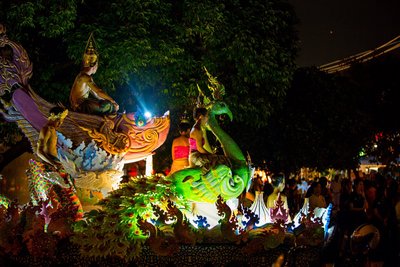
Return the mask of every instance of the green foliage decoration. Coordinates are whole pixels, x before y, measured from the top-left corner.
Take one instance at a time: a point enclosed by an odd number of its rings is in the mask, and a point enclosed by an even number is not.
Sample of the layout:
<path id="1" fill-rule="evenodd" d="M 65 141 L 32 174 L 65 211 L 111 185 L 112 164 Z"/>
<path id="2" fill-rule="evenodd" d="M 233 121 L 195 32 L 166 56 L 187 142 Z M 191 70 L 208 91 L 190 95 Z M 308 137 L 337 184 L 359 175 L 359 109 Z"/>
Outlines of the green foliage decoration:
<path id="1" fill-rule="evenodd" d="M 163 175 L 155 175 L 147 177 L 135 178 L 127 183 L 121 185 L 119 189 L 111 192 L 109 196 L 99 202 L 103 210 L 93 210 L 85 215 L 86 220 L 75 223 L 74 228 L 75 234 L 70 240 L 80 246 L 81 254 L 85 256 L 104 258 L 112 256 L 117 256 L 127 261 L 129 261 L 140 255 L 143 245 L 149 237 L 149 233 L 141 228 L 141 222 L 149 220 L 157 221 L 158 217 L 155 207 L 160 210 L 165 210 L 169 199 L 174 199 L 175 205 L 187 209 L 188 205 L 186 201 L 176 196 L 174 192 L 174 187 L 170 187 L 170 182 L 165 180 Z"/>

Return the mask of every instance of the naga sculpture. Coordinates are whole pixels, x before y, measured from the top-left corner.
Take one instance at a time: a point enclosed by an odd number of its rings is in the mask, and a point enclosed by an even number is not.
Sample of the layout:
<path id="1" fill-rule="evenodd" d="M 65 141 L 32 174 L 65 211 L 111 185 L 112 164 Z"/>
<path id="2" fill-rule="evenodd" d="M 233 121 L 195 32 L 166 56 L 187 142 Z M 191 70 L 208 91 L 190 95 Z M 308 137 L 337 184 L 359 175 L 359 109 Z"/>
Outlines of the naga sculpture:
<path id="1" fill-rule="evenodd" d="M 102 190 L 106 193 L 112 189 L 112 184 L 117 183 L 122 175 L 122 168 L 125 161 L 133 161 L 141 159 L 153 154 L 154 150 L 163 144 L 168 134 L 170 123 L 169 113 L 167 112 L 161 117 L 153 117 L 144 122 L 135 120 L 134 114 L 123 113 L 103 116 L 70 111 L 61 127 L 57 130 L 58 138 L 58 153 L 64 169 L 74 178 L 75 185 L 81 188 Z M 21 45 L 8 39 L 4 27 L 0 24 L 0 100 L 3 106 L 0 112 L 7 121 L 15 122 L 29 140 L 34 151 L 36 151 L 39 133 L 47 121 L 50 109 L 56 106 L 39 96 L 29 85 L 29 80 L 32 75 L 32 66 L 27 53 Z"/>
<path id="2" fill-rule="evenodd" d="M 236 143 L 220 126 L 218 121 L 218 117 L 225 114 L 232 120 L 232 113 L 226 103 L 222 101 L 225 91 L 223 86 L 213 77 L 206 71 L 209 79 L 209 83 L 208 87 L 212 92 L 213 101 L 211 101 L 200 91 L 204 98 L 207 110 L 208 121 L 207 126 L 208 130 L 212 132 L 221 144 L 225 155 L 230 163 L 231 167 L 220 163 L 213 167 L 206 173 L 199 167 L 189 168 L 183 169 L 174 173 L 167 177 L 172 183 L 176 187 L 177 193 L 186 199 L 199 202 L 215 203 L 219 195 L 225 200 L 236 198 L 245 190 L 251 177 L 251 170 L 242 151 Z"/>

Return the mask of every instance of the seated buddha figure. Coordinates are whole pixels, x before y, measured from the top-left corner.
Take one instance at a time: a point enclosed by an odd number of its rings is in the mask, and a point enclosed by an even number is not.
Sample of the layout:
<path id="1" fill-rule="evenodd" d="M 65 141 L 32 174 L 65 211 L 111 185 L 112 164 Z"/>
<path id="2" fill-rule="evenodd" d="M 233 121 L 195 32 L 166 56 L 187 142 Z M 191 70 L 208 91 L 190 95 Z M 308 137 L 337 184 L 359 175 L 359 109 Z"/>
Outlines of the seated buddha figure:
<path id="1" fill-rule="evenodd" d="M 92 75 L 95 74 L 98 68 L 98 55 L 94 46 L 94 40 L 91 34 L 88 41 L 83 58 L 82 67 L 80 72 L 76 77 L 70 93 L 70 104 L 73 111 L 97 115 L 107 115 L 114 114 L 119 110 L 119 105 L 105 92 L 95 84 Z"/>

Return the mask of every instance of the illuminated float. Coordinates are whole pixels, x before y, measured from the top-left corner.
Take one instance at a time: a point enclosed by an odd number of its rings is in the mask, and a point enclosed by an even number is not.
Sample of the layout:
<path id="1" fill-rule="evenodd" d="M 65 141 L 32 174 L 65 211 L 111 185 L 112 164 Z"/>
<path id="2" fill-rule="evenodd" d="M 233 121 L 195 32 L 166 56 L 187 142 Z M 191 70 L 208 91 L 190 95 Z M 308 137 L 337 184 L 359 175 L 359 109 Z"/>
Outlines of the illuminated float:
<path id="1" fill-rule="evenodd" d="M 129 182 L 118 185 L 124 163 L 147 157 L 166 140 L 170 122 L 168 112 L 161 117 L 154 117 L 139 124 L 131 113 L 102 116 L 69 111 L 58 131 L 58 154 L 63 167 L 51 172 L 37 160 L 32 160 L 29 175 L 32 197 L 31 202 L 22 210 L 13 202 L 0 195 L 2 216 L 6 214 L 11 220 L 0 225 L 0 245 L 6 253 L 17 254 L 26 246 L 30 254 L 41 257 L 54 256 L 57 242 L 68 237 L 79 249 L 81 257 L 104 258 L 117 256 L 125 261 L 135 260 L 139 261 L 148 248 L 157 256 L 172 255 L 180 251 L 181 246 L 205 243 L 241 245 L 240 253 L 247 255 L 269 249 L 276 248 L 287 240 L 294 246 L 296 237 L 284 203 L 279 196 L 275 201 L 275 207 L 268 209 L 260 196 L 251 208 L 244 206 L 241 201 L 247 190 L 253 174 L 252 168 L 236 142 L 219 126 L 218 117 L 225 114 L 232 120 L 232 113 L 223 99 L 225 92 L 223 86 L 207 72 L 210 99 L 200 89 L 207 112 L 207 128 L 220 142 L 229 164 L 216 164 L 206 171 L 200 166 L 180 170 L 168 176 L 157 174 L 144 177 L 133 177 Z M 0 48 L 8 50 L 10 58 L 1 57 L 0 92 L 3 116 L 9 121 L 15 122 L 29 139 L 35 152 L 39 133 L 45 124 L 51 108 L 55 106 L 42 98 L 31 89 L 28 82 L 32 74 L 32 67 L 25 49 L 2 34 L 0 40 Z M 78 198 L 74 188 L 101 190 L 106 197 L 99 201 L 98 208 L 85 213 L 83 221 L 76 218 Z M 320 219 L 313 220 L 308 214 L 302 214 L 299 222 L 303 222 L 302 239 L 312 238 L 316 229 L 323 232 L 324 222 Z M 43 239 L 47 240 L 46 245 L 39 248 L 34 243 Z M 14 235 L 22 235 L 25 241 L 19 242 Z M 318 244 L 323 243 L 323 236 L 317 236 Z M 64 192 L 60 188 L 69 188 L 68 194 Z M 12 96 L 8 102 L 6 95 Z"/>

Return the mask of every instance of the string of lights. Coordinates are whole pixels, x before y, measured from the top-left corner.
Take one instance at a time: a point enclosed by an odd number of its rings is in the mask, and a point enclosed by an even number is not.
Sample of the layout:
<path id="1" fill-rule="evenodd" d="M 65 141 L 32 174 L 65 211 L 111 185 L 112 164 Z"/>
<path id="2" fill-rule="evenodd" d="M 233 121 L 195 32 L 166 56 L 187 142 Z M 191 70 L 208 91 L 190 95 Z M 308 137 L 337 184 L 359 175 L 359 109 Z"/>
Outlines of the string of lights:
<path id="1" fill-rule="evenodd" d="M 363 63 L 377 57 L 394 50 L 400 47 L 400 35 L 386 43 L 374 49 L 368 50 L 349 57 L 319 66 L 318 69 L 325 72 L 330 73 L 334 73 L 342 71 L 350 68 L 352 64 L 359 63 Z"/>

